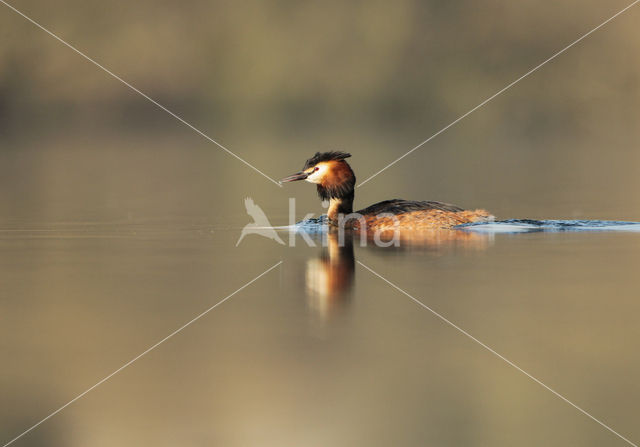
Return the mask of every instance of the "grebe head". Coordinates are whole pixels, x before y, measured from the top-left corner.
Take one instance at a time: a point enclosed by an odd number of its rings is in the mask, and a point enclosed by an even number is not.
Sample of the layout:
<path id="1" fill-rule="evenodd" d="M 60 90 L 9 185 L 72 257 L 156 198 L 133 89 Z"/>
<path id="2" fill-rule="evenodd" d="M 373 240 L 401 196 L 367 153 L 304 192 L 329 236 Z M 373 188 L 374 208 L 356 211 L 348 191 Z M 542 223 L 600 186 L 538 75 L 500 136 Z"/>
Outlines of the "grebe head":
<path id="1" fill-rule="evenodd" d="M 344 160 L 352 154 L 336 151 L 322 153 L 318 152 L 311 158 L 306 161 L 302 171 L 280 180 L 281 183 L 303 180 L 316 184 L 318 194 L 322 200 L 330 200 L 328 215 L 330 220 L 336 220 L 339 213 L 348 214 L 352 212 L 352 208 L 356 178 L 349 164 Z"/>
<path id="2" fill-rule="evenodd" d="M 282 179 L 281 183 L 303 180 L 317 185 L 317 191 L 322 200 L 339 199 L 346 198 L 353 195 L 356 178 L 351 168 L 345 160 L 352 154 L 335 151 L 322 153 L 318 152 L 311 158 L 306 161 L 302 171 Z"/>

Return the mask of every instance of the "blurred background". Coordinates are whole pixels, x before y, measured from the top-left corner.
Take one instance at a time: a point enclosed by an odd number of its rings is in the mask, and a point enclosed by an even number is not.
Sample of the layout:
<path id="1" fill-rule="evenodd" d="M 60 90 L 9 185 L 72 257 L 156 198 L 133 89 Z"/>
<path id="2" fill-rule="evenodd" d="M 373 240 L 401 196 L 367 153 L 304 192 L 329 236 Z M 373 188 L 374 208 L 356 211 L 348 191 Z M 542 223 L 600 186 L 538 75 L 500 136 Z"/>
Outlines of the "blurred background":
<path id="1" fill-rule="evenodd" d="M 363 261 L 637 443 L 640 363 L 638 277 L 640 239 L 637 234 L 543 234 L 449 237 L 399 251 L 353 247 L 346 253 L 298 244 L 294 249 L 251 234 L 236 248 L 241 227 L 248 222 L 243 199 L 250 195 L 275 225 L 288 224 L 288 197 L 295 197 L 297 217 L 323 211 L 311 184 L 276 186 L 0 3 L 0 364 L 0 442 L 4 443 L 281 259 L 282 266 L 14 444 L 23 446 L 202 445 L 559 445 L 626 445 L 620 439 L 442 323 L 354 263 Z M 276 180 L 297 171 L 314 152 L 333 149 L 352 152 L 350 162 L 360 182 L 626 6 L 631 0 L 332 1 L 185 1 L 13 0 L 12 5 Z M 389 198 L 443 201 L 491 210 L 498 218 L 640 220 L 640 27 L 640 6 L 634 7 L 356 191 L 356 208 Z"/>
<path id="2" fill-rule="evenodd" d="M 20 0 L 15 6 L 275 179 L 297 170 L 315 150 L 338 149 L 352 152 L 354 172 L 363 180 L 627 5 L 623 2 L 562 0 L 554 3 L 487 1 L 316 2 L 252 2 L 196 1 L 183 4 L 165 1 L 51 2 Z M 241 198 L 252 194 L 269 215 L 285 214 L 287 196 L 293 194 L 307 202 L 306 212 L 318 209 L 315 196 L 298 184 L 281 190 L 6 7 L 0 13 L 0 197 L 1 219 L 72 221 L 177 218 L 188 217 L 227 222 L 230 213 L 244 213 Z M 637 9 L 633 8 L 357 191 L 357 206 L 392 197 L 439 200 L 492 210 L 498 217 L 640 219 L 637 170 L 639 163 L 640 68 Z"/>

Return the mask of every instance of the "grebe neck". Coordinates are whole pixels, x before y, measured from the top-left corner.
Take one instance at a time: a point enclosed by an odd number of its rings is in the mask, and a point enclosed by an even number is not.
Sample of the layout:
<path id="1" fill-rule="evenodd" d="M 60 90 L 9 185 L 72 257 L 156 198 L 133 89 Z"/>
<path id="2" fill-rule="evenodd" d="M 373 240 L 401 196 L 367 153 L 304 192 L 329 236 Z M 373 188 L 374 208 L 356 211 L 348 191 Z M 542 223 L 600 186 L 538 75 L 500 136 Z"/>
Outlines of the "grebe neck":
<path id="1" fill-rule="evenodd" d="M 329 200 L 329 206 L 327 215 L 330 222 L 336 224 L 338 221 L 340 214 L 346 215 L 353 212 L 354 190 L 353 186 L 350 184 L 344 184 L 337 186 L 326 187 L 318 183 L 317 188 L 319 197 L 323 200 Z"/>
<path id="2" fill-rule="evenodd" d="M 331 223 L 336 224 L 340 214 L 346 215 L 353 212 L 353 204 L 356 178 L 351 168 L 343 159 L 338 162 L 333 162 L 331 169 L 317 184 L 317 190 L 319 197 L 323 200 L 329 200 L 328 217 Z"/>
<path id="3" fill-rule="evenodd" d="M 339 218 L 340 214 L 346 215 L 353 212 L 353 203 L 354 197 L 353 192 L 350 196 L 339 198 L 330 198 L 328 211 L 327 215 L 329 219 L 332 223 L 337 223 Z"/>

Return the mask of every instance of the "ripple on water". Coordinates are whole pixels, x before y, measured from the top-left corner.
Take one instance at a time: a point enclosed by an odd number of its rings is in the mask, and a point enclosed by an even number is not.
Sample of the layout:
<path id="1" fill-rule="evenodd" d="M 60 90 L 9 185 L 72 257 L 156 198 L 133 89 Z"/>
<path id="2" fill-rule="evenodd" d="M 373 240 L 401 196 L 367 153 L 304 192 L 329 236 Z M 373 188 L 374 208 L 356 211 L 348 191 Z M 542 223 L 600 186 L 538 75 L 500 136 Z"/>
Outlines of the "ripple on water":
<path id="1" fill-rule="evenodd" d="M 537 232 L 570 232 L 593 231 L 615 231 L 640 232 L 640 222 L 611 221 L 595 220 L 542 220 L 520 219 L 509 219 L 500 221 L 463 224 L 454 228 L 469 231 L 479 232 L 502 233 Z"/>
<path id="2" fill-rule="evenodd" d="M 593 220 L 544 220 L 522 219 L 509 219 L 500 221 L 471 223 L 459 225 L 453 228 L 467 231 L 491 233 L 519 233 L 542 232 L 570 232 L 593 231 L 613 231 L 640 232 L 640 222 Z M 309 233 L 322 233 L 328 230 L 326 214 L 316 218 L 308 219 L 297 223 L 293 226 L 282 228 Z"/>

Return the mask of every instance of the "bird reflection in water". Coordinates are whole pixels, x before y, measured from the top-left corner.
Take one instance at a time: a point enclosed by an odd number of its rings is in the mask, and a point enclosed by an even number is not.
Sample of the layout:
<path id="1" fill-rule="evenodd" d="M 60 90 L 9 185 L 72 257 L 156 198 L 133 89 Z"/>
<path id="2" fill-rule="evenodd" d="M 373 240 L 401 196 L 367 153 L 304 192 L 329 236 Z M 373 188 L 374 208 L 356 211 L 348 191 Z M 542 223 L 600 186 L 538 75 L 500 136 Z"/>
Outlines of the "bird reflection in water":
<path id="1" fill-rule="evenodd" d="M 329 318 L 334 314 L 345 308 L 352 296 L 355 266 L 354 242 L 360 242 L 361 249 L 379 253 L 401 252 L 422 253 L 439 256 L 452 251 L 475 252 L 485 250 L 493 243 L 493 235 L 456 230 L 440 230 L 399 232 L 399 244 L 392 243 L 394 236 L 393 231 L 379 234 L 379 244 L 374 243 L 373 238 L 361 238 L 357 232 L 347 231 L 341 236 L 336 229 L 329 229 L 323 236 L 321 252 L 319 256 L 308 260 L 306 266 L 305 281 L 307 300 L 310 309 L 323 319 Z"/>
<path id="2" fill-rule="evenodd" d="M 348 301 L 351 295 L 355 265 L 353 242 L 353 236 L 346 234 L 343 241 L 339 241 L 338 232 L 331 231 L 326 234 L 321 253 L 318 257 L 307 260 L 305 279 L 307 296 L 310 308 L 323 317 L 327 317 Z"/>

